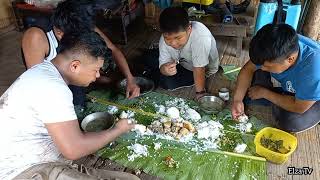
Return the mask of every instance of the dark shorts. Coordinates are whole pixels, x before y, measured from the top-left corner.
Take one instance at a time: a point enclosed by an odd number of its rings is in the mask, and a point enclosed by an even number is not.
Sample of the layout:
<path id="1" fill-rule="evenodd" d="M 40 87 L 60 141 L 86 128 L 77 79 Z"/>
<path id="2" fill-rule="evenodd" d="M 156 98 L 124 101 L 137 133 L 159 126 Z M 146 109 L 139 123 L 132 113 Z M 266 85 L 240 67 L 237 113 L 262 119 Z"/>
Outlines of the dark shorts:
<path id="1" fill-rule="evenodd" d="M 317 101 L 313 106 L 304 113 L 302 114 L 286 111 L 286 110 L 269 102 L 272 106 L 272 112 L 274 117 L 278 124 L 279 128 L 289 132 L 301 132 L 305 130 L 309 129 L 317 125 L 320 121 L 320 101 Z M 259 85 L 278 93 L 283 94 L 290 95 L 294 96 L 294 94 L 285 92 L 280 88 L 275 88 L 272 86 L 271 77 L 270 73 L 261 70 L 257 70 L 254 75 L 252 82 L 252 86 L 257 85 Z M 259 101 L 262 102 L 266 103 L 267 100 L 264 99 Z"/>

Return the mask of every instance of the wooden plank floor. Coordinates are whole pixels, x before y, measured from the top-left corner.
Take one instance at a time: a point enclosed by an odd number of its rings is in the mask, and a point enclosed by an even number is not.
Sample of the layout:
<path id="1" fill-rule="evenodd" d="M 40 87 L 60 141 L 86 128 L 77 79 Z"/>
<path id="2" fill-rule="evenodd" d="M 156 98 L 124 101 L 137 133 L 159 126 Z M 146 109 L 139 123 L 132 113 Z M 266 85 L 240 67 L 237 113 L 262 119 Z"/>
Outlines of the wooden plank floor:
<path id="1" fill-rule="evenodd" d="M 301 180 L 310 179 L 315 180 L 320 179 L 320 153 L 318 152 L 320 148 L 320 125 L 306 132 L 297 135 L 298 141 L 298 147 L 296 151 L 286 163 L 282 165 L 275 165 L 268 162 L 268 180 L 280 179 Z M 0 69 L 0 94 L 3 94 L 4 92 L 24 70 L 24 67 L 21 60 L 20 43 L 22 34 L 16 31 L 12 31 L 0 36 Z M 148 47 L 152 42 L 157 42 L 160 36 L 159 32 L 150 28 L 143 27 L 137 30 L 139 32 L 129 33 L 129 43 L 124 46 L 120 46 L 130 63 L 131 69 L 136 67 L 135 62 L 129 61 L 135 59 L 141 55 L 142 49 Z M 235 58 L 236 46 L 236 39 L 217 37 L 217 45 L 221 60 L 221 64 L 226 64 L 243 65 L 248 58 L 248 40 L 244 42 L 244 50 L 243 50 L 240 58 Z M 99 158 L 94 155 L 90 155 L 77 161 L 77 163 L 93 167 L 98 168 L 136 173 L 135 171 L 124 167 L 112 161 Z M 233 90 L 234 83 L 228 81 L 220 73 L 214 78 L 208 79 L 208 91 L 216 95 L 218 89 L 221 87 L 227 87 Z M 248 113 L 255 115 L 269 123 L 274 124 L 271 113 L 271 109 L 267 107 L 252 106 L 248 108 Z M 314 169 L 311 175 L 307 175 L 297 176 L 287 175 L 287 167 L 298 167 L 296 168 L 309 167 Z M 170 92 L 159 89 L 157 91 L 163 92 L 178 96 L 192 99 L 194 95 L 194 88 L 186 88 L 174 92 Z M 160 179 L 149 175 L 142 173 L 138 175 L 141 179 Z"/>

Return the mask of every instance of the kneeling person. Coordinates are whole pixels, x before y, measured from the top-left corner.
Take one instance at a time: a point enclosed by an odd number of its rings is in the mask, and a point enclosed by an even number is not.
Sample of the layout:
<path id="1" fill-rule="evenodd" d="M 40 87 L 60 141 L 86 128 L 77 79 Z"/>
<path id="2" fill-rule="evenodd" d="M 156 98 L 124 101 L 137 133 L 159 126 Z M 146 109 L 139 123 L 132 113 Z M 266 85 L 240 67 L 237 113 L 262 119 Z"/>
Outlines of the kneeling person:
<path id="1" fill-rule="evenodd" d="M 70 160 L 75 160 L 95 152 L 121 135 L 133 128 L 133 124 L 129 124 L 127 120 L 121 120 L 111 129 L 94 133 L 85 133 L 80 130 L 79 125 L 72 101 L 73 97 L 68 85 L 73 85 L 86 87 L 100 77 L 99 70 L 103 64 L 105 59 L 110 52 L 102 38 L 96 32 L 89 32 L 76 35 L 64 36 L 61 41 L 61 52 L 51 61 L 46 61 L 32 67 L 22 74 L 9 88 L 0 98 L 0 121 L 3 127 L 0 132 L 0 144 L 1 148 L 0 165 L 0 179 L 72 179 L 99 179 L 92 174 L 88 175 L 76 171 L 69 166 Z M 118 176 L 117 172 L 113 173 L 103 171 L 97 172 L 96 170 L 90 172 L 98 174 L 99 178 L 111 179 L 116 178 L 123 177 L 123 174 Z M 132 175 L 127 175 L 127 179 L 137 179 L 137 177 Z"/>
<path id="2" fill-rule="evenodd" d="M 320 120 L 320 75 L 319 71 L 320 67 L 320 45 L 308 38 L 297 34 L 295 30 L 290 25 L 284 24 L 275 25 L 269 24 L 259 30 L 250 43 L 249 53 L 250 59 L 241 70 L 238 79 L 233 100 L 232 113 L 235 119 L 244 112 L 244 107 L 243 100 L 247 91 L 250 98 L 254 100 L 263 99 L 270 101 L 273 105 L 273 113 L 281 129 L 291 132 L 300 132 L 308 129 L 318 124 Z"/>
<path id="3" fill-rule="evenodd" d="M 171 7 L 166 9 L 161 13 L 159 21 L 162 34 L 159 44 L 159 66 L 161 74 L 160 81 L 160 86 L 166 89 L 174 89 L 185 86 L 195 85 L 196 92 L 198 96 L 205 93 L 205 78 L 217 72 L 219 67 L 219 58 L 215 40 L 211 33 L 205 25 L 199 22 L 189 20 L 187 12 L 183 8 L 177 7 Z"/>

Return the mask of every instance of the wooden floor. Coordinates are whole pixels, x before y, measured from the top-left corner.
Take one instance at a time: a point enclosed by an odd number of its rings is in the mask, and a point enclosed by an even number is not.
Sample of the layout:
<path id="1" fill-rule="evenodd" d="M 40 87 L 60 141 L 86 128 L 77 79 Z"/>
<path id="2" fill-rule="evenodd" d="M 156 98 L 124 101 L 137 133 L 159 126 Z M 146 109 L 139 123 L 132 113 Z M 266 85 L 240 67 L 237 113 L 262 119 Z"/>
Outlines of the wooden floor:
<path id="1" fill-rule="evenodd" d="M 320 179 L 320 153 L 318 152 L 320 149 L 320 125 L 306 132 L 297 135 L 298 139 L 298 148 L 288 161 L 288 162 L 282 165 L 275 165 L 268 162 L 268 179 L 272 180 L 277 179 L 315 179 L 313 180 Z M 3 94 L 4 92 L 24 70 L 24 67 L 21 60 L 20 43 L 22 34 L 20 32 L 12 31 L 2 35 L 0 35 L 0 69 L 0 94 Z M 136 68 L 135 62 L 130 61 L 140 56 L 143 48 L 147 48 L 150 44 L 158 41 L 160 34 L 159 32 L 153 29 L 144 27 L 136 30 L 136 32 L 129 34 L 129 41 L 128 45 L 120 46 L 125 54 L 130 63 L 130 67 L 134 69 Z M 218 49 L 220 55 L 221 63 L 226 64 L 243 65 L 248 58 L 248 40 L 244 42 L 244 50 L 243 50 L 240 58 L 236 58 L 235 55 L 236 40 L 228 38 L 216 37 Z M 97 168 L 137 173 L 136 171 L 129 169 L 109 160 L 104 160 L 99 158 L 94 155 L 90 155 L 77 161 L 77 163 Z M 234 84 L 228 81 L 223 76 L 219 75 L 217 77 L 208 80 L 208 89 L 211 93 L 215 94 L 220 87 L 228 87 L 232 89 Z M 262 107 L 254 106 L 248 108 L 248 112 L 268 122 L 273 123 L 271 112 L 271 109 L 267 107 Z M 307 167 L 313 168 L 313 171 L 311 175 L 294 175 L 296 176 L 287 175 L 287 167 L 294 167 L 298 168 Z M 194 93 L 192 87 L 178 91 L 169 93 L 176 96 L 192 98 Z M 141 179 L 159 179 L 149 175 L 142 173 L 138 175 Z M 163 92 L 163 90 L 158 90 Z"/>

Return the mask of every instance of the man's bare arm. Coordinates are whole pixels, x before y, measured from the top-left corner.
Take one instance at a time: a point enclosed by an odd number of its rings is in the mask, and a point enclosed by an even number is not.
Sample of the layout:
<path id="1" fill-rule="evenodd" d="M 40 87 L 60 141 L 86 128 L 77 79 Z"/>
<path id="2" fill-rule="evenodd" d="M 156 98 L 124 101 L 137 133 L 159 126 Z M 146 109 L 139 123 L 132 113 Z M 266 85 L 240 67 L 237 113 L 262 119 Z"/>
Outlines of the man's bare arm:
<path id="1" fill-rule="evenodd" d="M 26 63 L 28 69 L 37 64 L 38 64 L 42 63 L 47 54 L 49 50 L 49 46 L 48 41 L 46 35 L 41 29 L 34 27 L 32 27 L 25 32 L 22 39 L 22 49 L 23 53 Z"/>
<path id="2" fill-rule="evenodd" d="M 66 158 L 71 160 L 75 160 L 95 152 L 109 143 L 116 139 L 117 137 L 133 128 L 133 125 L 128 123 L 127 119 L 123 119 L 116 124 L 114 128 L 107 130 L 99 132 L 89 132 L 85 133 L 80 130 L 78 120 L 74 120 L 56 123 L 49 123 L 45 124 L 47 129 L 55 144 L 59 150 L 64 156 Z"/>

